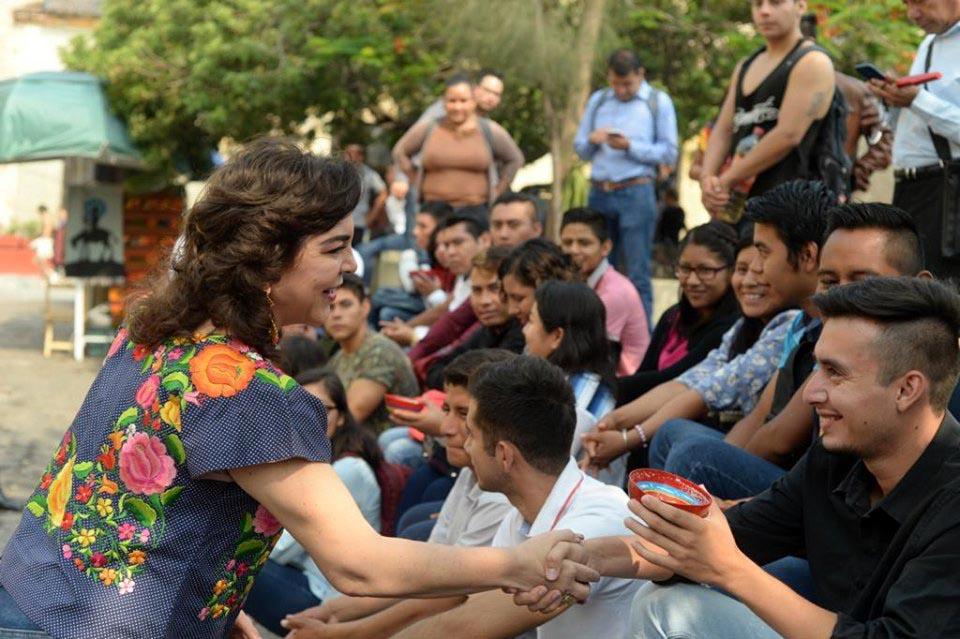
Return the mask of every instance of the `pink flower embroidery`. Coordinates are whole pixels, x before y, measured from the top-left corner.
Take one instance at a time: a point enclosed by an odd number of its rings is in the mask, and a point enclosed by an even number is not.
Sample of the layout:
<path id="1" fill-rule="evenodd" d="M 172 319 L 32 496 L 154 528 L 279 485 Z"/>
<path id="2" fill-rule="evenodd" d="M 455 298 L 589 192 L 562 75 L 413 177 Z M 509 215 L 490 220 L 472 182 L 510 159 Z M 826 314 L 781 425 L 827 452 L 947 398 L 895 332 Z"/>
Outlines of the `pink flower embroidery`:
<path id="1" fill-rule="evenodd" d="M 129 523 L 125 522 L 118 527 L 118 538 L 122 541 L 128 541 L 132 539 L 136 531 L 136 527 Z"/>
<path id="2" fill-rule="evenodd" d="M 157 398 L 157 393 L 160 383 L 160 378 L 156 375 L 152 375 L 145 380 L 136 393 L 136 401 L 138 405 L 145 409 L 149 410 Z"/>
<path id="3" fill-rule="evenodd" d="M 183 396 L 184 400 L 189 403 L 200 407 L 199 392 L 197 391 L 187 391 Z"/>
<path id="4" fill-rule="evenodd" d="M 139 540 L 141 544 L 146 544 L 149 542 L 151 534 L 149 529 L 144 528 L 139 535 Z"/>
<path id="5" fill-rule="evenodd" d="M 178 360 L 183 354 L 183 349 L 179 348 L 175 348 L 168 353 L 168 360 Z"/>
<path id="6" fill-rule="evenodd" d="M 177 473 L 174 460 L 167 453 L 166 448 L 160 439 L 143 433 L 137 433 L 126 441 L 120 451 L 119 473 L 121 479 L 133 493 L 150 495 L 160 493 L 170 486 Z"/>
<path id="7" fill-rule="evenodd" d="M 127 333 L 127 328 L 123 328 L 118 331 L 115 339 L 111 345 L 106 357 L 108 359 L 114 356 L 120 349 L 126 341 Z"/>
<path id="8" fill-rule="evenodd" d="M 206 619 L 209 613 L 209 608 L 207 607 L 203 607 L 198 614 L 198 619 L 202 621 Z"/>
<path id="9" fill-rule="evenodd" d="M 124 578 L 118 585 L 118 591 L 119 595 L 124 595 L 132 593 L 134 589 L 135 585 L 135 581 L 129 578 Z"/>
<path id="10" fill-rule="evenodd" d="M 271 537 L 279 532 L 282 526 L 278 520 L 263 506 L 259 505 L 255 513 L 253 524 L 255 532 L 267 537 Z"/>
<path id="11" fill-rule="evenodd" d="M 64 558 L 68 560 L 72 558 L 72 547 L 68 544 L 63 544 L 62 549 L 62 553 Z"/>
<path id="12" fill-rule="evenodd" d="M 228 572 L 233 571 L 233 570 L 236 565 L 236 561 L 232 559 L 226 564 L 226 569 Z"/>
<path id="13" fill-rule="evenodd" d="M 90 562 L 92 566 L 97 567 L 104 567 L 107 563 L 107 558 L 103 553 L 99 552 L 94 552 L 90 558 Z"/>

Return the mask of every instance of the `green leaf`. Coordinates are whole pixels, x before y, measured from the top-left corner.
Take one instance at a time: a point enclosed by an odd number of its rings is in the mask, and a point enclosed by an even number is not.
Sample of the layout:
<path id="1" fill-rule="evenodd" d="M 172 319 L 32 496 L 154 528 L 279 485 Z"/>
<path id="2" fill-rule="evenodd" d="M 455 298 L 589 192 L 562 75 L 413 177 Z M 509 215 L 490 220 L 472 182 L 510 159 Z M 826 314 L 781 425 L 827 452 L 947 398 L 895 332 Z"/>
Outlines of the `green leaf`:
<path id="1" fill-rule="evenodd" d="M 141 368 L 141 373 L 144 374 L 150 369 L 154 361 L 154 357 L 152 353 L 144 359 L 144 362 Z"/>
<path id="2" fill-rule="evenodd" d="M 128 498 L 124 505 L 125 509 L 139 522 L 146 527 L 152 527 L 156 520 L 157 514 L 153 508 L 141 499 L 137 498 Z"/>
<path id="3" fill-rule="evenodd" d="M 191 347 L 179 358 L 178 362 L 182 364 L 186 363 L 195 356 L 197 351 L 196 347 Z"/>
<path id="4" fill-rule="evenodd" d="M 85 479 L 89 473 L 90 473 L 94 466 L 93 462 L 87 461 L 85 462 L 77 463 L 74 467 L 74 474 L 77 478 L 81 479 Z"/>
<path id="5" fill-rule="evenodd" d="M 260 379 L 277 387 L 282 389 L 283 387 L 281 380 L 282 379 L 272 372 L 265 369 L 257 369 L 255 376 Z"/>
<path id="6" fill-rule="evenodd" d="M 253 530 L 253 517 L 251 513 L 246 513 L 243 521 L 241 533 L 245 534 Z"/>
<path id="7" fill-rule="evenodd" d="M 265 546 L 264 542 L 254 539 L 242 542 L 238 545 L 234 554 L 234 558 L 240 558 L 259 555 L 264 550 Z"/>
<path id="8" fill-rule="evenodd" d="M 35 498 L 26 504 L 27 509 L 36 517 L 43 517 L 46 511 L 45 505 L 41 505 Z"/>
<path id="9" fill-rule="evenodd" d="M 162 383 L 163 387 L 170 391 L 176 391 L 181 392 L 190 387 L 190 381 L 186 374 L 178 371 L 170 373 L 163 378 Z"/>
<path id="10" fill-rule="evenodd" d="M 160 496 L 156 494 L 150 495 L 149 501 L 150 505 L 158 512 L 162 512 L 163 508 L 163 504 L 162 504 Z"/>
<path id="11" fill-rule="evenodd" d="M 171 434 L 164 438 L 164 442 L 168 452 L 177 464 L 183 464 L 186 459 L 186 453 L 182 442 L 176 434 Z"/>
<path id="12" fill-rule="evenodd" d="M 138 418 L 139 410 L 137 407 L 130 407 L 123 412 L 119 417 L 116 424 L 118 428 L 123 428 L 130 424 L 135 422 Z"/>
<path id="13" fill-rule="evenodd" d="M 282 375 L 279 379 L 279 383 L 282 390 L 286 393 L 288 393 L 294 389 L 297 385 L 296 381 L 291 377 L 287 375 Z"/>
<path id="14" fill-rule="evenodd" d="M 163 492 L 160 498 L 163 506 L 167 506 L 175 500 L 183 490 L 183 486 L 175 486 Z"/>

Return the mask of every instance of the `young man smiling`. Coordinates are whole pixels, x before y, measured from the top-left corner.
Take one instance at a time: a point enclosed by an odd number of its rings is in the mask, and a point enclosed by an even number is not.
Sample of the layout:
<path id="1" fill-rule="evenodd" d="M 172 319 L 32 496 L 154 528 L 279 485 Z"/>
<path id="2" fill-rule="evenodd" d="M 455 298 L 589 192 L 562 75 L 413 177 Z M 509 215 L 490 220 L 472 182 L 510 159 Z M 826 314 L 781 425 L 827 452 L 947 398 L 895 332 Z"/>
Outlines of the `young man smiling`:
<path id="1" fill-rule="evenodd" d="M 577 266 L 581 275 L 601 299 L 606 310 L 606 326 L 609 340 L 614 343 L 619 351 L 617 374 L 621 376 L 633 374 L 641 362 L 650 342 L 650 332 L 648 319 L 638 293 L 628 278 L 621 274 L 609 263 L 608 258 L 612 248 L 606 221 L 601 213 L 585 208 L 573 208 L 564 214 L 561 225 L 561 247 Z"/>

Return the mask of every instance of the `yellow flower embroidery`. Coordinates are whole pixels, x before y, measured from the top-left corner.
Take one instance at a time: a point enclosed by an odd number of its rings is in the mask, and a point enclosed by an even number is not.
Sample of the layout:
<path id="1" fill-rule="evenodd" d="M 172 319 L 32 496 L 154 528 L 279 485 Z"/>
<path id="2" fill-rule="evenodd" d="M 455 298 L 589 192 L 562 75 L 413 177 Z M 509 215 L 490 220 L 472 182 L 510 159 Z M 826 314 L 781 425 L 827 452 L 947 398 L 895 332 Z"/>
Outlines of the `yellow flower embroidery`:
<path id="1" fill-rule="evenodd" d="M 100 517 L 107 517 L 114 512 L 114 508 L 110 499 L 108 498 L 99 498 L 96 505 L 96 509 Z"/>
<path id="2" fill-rule="evenodd" d="M 174 427 L 179 433 L 182 429 L 181 420 L 180 402 L 177 396 L 171 395 L 165 404 L 160 408 L 160 418 L 166 423 Z"/>
<path id="3" fill-rule="evenodd" d="M 101 478 L 101 485 L 97 492 L 101 493 L 112 494 L 116 494 L 118 490 L 118 485 L 113 481 L 108 478 L 106 474 L 103 474 Z"/>
<path id="4" fill-rule="evenodd" d="M 213 590 L 215 595 L 219 595 L 226 590 L 228 584 L 225 580 L 221 579 L 216 582 Z"/>
<path id="5" fill-rule="evenodd" d="M 77 540 L 82 546 L 86 548 L 95 543 L 97 538 L 95 530 L 83 528 L 77 536 Z"/>
<path id="6" fill-rule="evenodd" d="M 216 619 L 228 613 L 230 609 L 228 607 L 221 604 L 215 604 L 211 609 L 211 618 Z"/>
<path id="7" fill-rule="evenodd" d="M 73 471 L 75 458 L 71 457 L 64 466 L 50 485 L 47 498 L 48 511 L 50 515 L 50 520 L 53 526 L 58 527 L 61 525 L 65 514 L 67 503 L 72 493 L 73 479 Z"/>
<path id="8" fill-rule="evenodd" d="M 122 431 L 117 431 L 108 435 L 108 438 L 111 442 L 113 450 L 118 450 L 122 447 L 123 441 L 125 438 L 125 433 Z"/>
<path id="9" fill-rule="evenodd" d="M 131 565 L 139 565 L 144 563 L 146 559 L 146 555 L 144 551 L 140 550 L 134 550 L 128 554 L 128 563 Z"/>
<path id="10" fill-rule="evenodd" d="M 106 568 L 101 571 L 98 578 L 102 581 L 104 586 L 109 586 L 113 584 L 116 580 L 117 576 L 117 570 L 110 568 Z"/>

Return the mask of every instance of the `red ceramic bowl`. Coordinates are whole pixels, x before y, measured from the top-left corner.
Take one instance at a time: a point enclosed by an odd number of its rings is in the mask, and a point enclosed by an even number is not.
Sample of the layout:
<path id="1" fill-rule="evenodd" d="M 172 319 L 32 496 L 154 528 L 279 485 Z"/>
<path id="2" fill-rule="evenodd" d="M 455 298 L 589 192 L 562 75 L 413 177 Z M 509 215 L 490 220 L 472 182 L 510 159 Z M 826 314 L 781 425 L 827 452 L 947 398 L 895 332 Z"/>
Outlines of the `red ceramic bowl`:
<path id="1" fill-rule="evenodd" d="M 682 477 L 666 471 L 646 468 L 632 470 L 629 475 L 629 494 L 631 498 L 638 500 L 645 494 L 652 494 L 662 501 L 673 506 L 705 518 L 712 501 L 711 496 L 703 489 Z"/>

